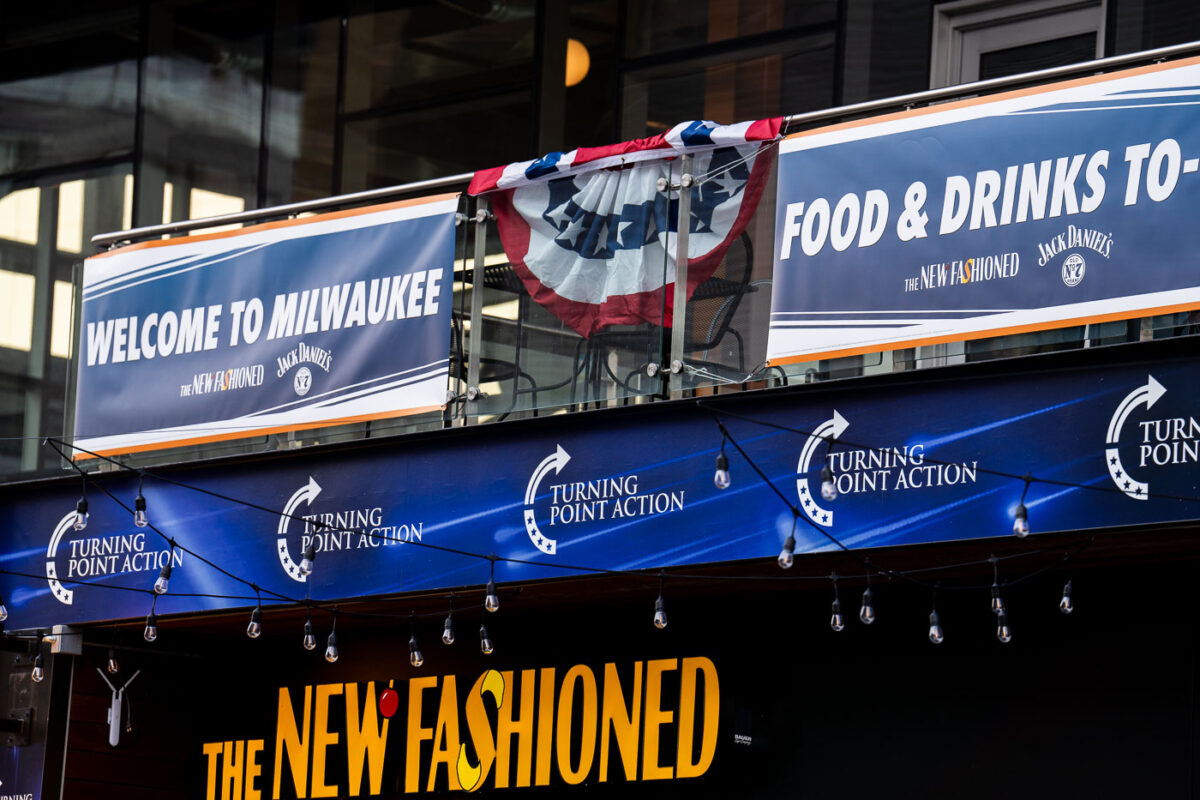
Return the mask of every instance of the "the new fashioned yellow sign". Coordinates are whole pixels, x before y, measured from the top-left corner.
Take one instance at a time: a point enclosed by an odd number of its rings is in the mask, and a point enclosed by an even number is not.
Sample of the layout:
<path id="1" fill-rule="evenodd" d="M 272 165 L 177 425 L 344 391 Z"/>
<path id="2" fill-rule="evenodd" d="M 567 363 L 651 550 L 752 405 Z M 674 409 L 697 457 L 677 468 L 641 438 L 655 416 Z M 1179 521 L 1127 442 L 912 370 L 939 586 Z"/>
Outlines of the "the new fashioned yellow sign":
<path id="1" fill-rule="evenodd" d="M 710 769 L 716 750 L 720 702 L 719 680 L 714 662 L 704 657 L 639 661 L 623 666 L 608 662 L 598 669 L 579 663 L 562 672 L 553 667 L 484 672 L 469 683 L 452 674 L 415 677 L 406 681 L 321 684 L 279 689 L 274 737 L 204 743 L 207 800 L 358 797 L 384 794 L 579 784 L 589 782 L 666 780 L 700 777 Z"/>

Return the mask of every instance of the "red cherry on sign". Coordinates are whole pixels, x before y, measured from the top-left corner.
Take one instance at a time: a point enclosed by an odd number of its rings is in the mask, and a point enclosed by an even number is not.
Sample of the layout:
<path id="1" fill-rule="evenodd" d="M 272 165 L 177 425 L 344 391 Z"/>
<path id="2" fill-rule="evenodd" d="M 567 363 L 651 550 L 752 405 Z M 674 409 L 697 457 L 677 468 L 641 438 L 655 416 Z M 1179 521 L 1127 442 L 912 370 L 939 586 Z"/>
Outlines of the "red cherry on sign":
<path id="1" fill-rule="evenodd" d="M 399 699 L 398 692 L 392 688 L 387 688 L 380 693 L 379 702 L 379 710 L 382 716 L 386 718 L 391 718 L 398 711 Z"/>

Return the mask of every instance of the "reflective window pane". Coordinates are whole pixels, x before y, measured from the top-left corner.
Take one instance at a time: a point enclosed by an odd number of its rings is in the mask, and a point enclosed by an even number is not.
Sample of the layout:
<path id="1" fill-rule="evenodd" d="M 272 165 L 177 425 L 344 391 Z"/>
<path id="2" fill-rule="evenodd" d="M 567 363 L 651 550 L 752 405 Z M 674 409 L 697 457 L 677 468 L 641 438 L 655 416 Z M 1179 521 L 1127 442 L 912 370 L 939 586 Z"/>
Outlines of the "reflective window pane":
<path id="1" fill-rule="evenodd" d="M 340 16 L 282 24 L 274 31 L 272 76 L 267 127 L 268 162 L 267 169 L 267 204 L 277 204 L 325 197 L 334 191 L 332 184 L 336 114 Z"/>
<path id="2" fill-rule="evenodd" d="M 133 151 L 137 99 L 138 9 L 131 4 L 97 0 L 83 15 L 78 9 L 53 11 L 42 4 L 0 3 L 0 174 L 38 169 L 127 154 Z"/>
<path id="3" fill-rule="evenodd" d="M 788 50 L 782 52 L 744 53 L 736 60 L 723 61 L 708 60 L 677 63 L 627 74 L 624 83 L 622 118 L 623 124 L 622 138 L 631 139 L 664 132 L 678 122 L 694 119 L 706 119 L 724 123 L 794 113 L 831 106 L 834 95 L 834 38 L 832 34 L 818 34 L 798 41 Z"/>
<path id="4" fill-rule="evenodd" d="M 529 158 L 532 151 L 532 100 L 529 92 L 521 91 L 457 104 L 347 123 L 345 127 L 345 148 L 342 191 L 347 192 L 451 175 Z"/>
<path id="5" fill-rule="evenodd" d="M 359 9 L 349 17 L 345 85 L 345 110 L 399 105 L 458 94 L 478 92 L 482 88 L 527 83 L 531 80 L 535 29 L 534 0 L 516 0 L 502 3 L 459 2 L 394 3 L 381 2 Z"/>
<path id="6" fill-rule="evenodd" d="M 257 206 L 265 18 L 262 4 L 218 2 L 176 7 L 151 5 L 151 29 L 169 32 L 153 42 L 157 50 L 145 62 L 146 129 L 141 207 L 135 224 L 152 224 L 164 218 L 176 220 L 190 217 L 191 190 L 199 189 L 239 198 L 249 207 Z M 158 207 L 162 182 L 173 183 L 170 207 Z"/>
<path id="7" fill-rule="evenodd" d="M 625 49 L 625 57 L 649 56 L 709 43 L 808 25 L 835 21 L 837 3 L 826 0 L 690 0 L 630 0 L 628 4 Z"/>

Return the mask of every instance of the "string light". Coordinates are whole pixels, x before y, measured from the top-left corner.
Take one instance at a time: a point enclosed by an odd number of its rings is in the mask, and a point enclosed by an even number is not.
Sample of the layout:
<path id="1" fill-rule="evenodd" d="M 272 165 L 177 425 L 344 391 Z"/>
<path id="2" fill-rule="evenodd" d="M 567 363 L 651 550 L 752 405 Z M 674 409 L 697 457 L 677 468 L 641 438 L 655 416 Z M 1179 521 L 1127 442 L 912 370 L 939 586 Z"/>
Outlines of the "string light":
<path id="1" fill-rule="evenodd" d="M 311 616 L 305 620 L 303 631 L 303 638 L 302 642 L 305 650 L 311 651 L 315 649 L 317 645 L 311 620 Z"/>
<path id="2" fill-rule="evenodd" d="M 155 595 L 150 612 L 147 617 L 143 637 L 148 642 L 153 642 L 157 639 L 158 635 L 157 618 L 155 613 L 155 609 L 157 600 L 157 595 Z"/>
<path id="3" fill-rule="evenodd" d="M 107 672 L 114 675 L 118 673 L 119 669 L 118 661 L 117 661 L 114 650 L 110 648 L 108 649 L 107 662 Z"/>
<path id="4" fill-rule="evenodd" d="M 314 544 L 310 542 L 303 552 L 303 556 L 299 565 L 299 570 L 302 575 L 307 576 L 312 574 L 314 567 L 316 552 Z M 317 523 L 313 526 L 319 525 L 321 523 Z"/>
<path id="5" fill-rule="evenodd" d="M 843 616 L 841 612 L 840 600 L 838 588 L 838 582 L 837 573 L 832 573 L 831 577 L 834 589 L 834 599 L 832 603 L 832 612 L 830 622 L 831 629 L 835 632 L 840 632 L 845 628 Z"/>
<path id="6" fill-rule="evenodd" d="M 489 636 L 486 625 L 481 623 L 480 630 L 480 649 L 482 654 L 489 655 L 493 653 L 494 649 L 493 643 Z"/>
<path id="7" fill-rule="evenodd" d="M 868 561 L 867 566 L 866 575 L 867 585 L 863 593 L 859 616 L 860 621 L 864 624 L 868 625 L 873 624 L 876 618 L 873 603 L 873 596 L 870 583 L 871 578 L 870 565 Z"/>
<path id="8" fill-rule="evenodd" d="M 75 515 L 72 523 L 73 527 L 76 531 L 82 531 L 87 527 L 89 515 L 88 512 L 88 503 L 86 497 L 86 478 L 82 478 L 82 491 L 81 496 L 77 503 Z"/>
<path id="9" fill-rule="evenodd" d="M 827 448 L 826 453 L 826 460 L 821 471 L 821 495 L 824 500 L 829 501 L 833 501 L 837 498 L 838 494 L 833 472 L 830 463 L 830 457 L 834 444 L 832 436 L 826 437 Z"/>
<path id="10" fill-rule="evenodd" d="M 793 521 L 792 530 L 786 540 L 778 557 L 778 564 L 783 569 L 790 569 L 794 564 L 795 534 L 798 518 L 798 514 L 793 510 Z"/>
<path id="11" fill-rule="evenodd" d="M 144 473 L 139 475 L 138 493 L 135 499 L 134 523 L 136 527 L 143 528 L 147 527 L 149 524 L 146 508 L 146 500 L 143 494 L 143 481 Z"/>
<path id="12" fill-rule="evenodd" d="M 1063 588 L 1062 595 L 1059 605 L 1059 609 L 1062 614 L 1072 614 L 1074 607 L 1072 597 L 1072 582 L 1069 578 Z"/>
<path id="13" fill-rule="evenodd" d="M 660 572 L 659 591 L 658 596 L 655 602 L 655 611 L 653 621 L 655 627 L 661 630 L 666 628 L 668 624 L 668 620 L 663 597 L 664 574 Z"/>
<path id="14" fill-rule="evenodd" d="M 35 658 L 31 674 L 31 680 L 35 683 L 41 683 L 45 678 L 43 656 L 39 651 Z M 39 641 L 38 646 L 40 649 L 40 641 L 41 637 L 39 635 Z"/>
<path id="15" fill-rule="evenodd" d="M 490 556 L 490 570 L 489 580 L 486 587 L 486 593 L 484 607 L 489 612 L 494 613 L 499 610 L 500 604 L 494 581 L 494 574 L 496 558 L 494 554 Z"/>
<path id="16" fill-rule="evenodd" d="M 160 571 L 160 574 L 153 587 L 154 594 L 161 595 L 168 593 L 170 579 L 172 574 L 172 568 L 175 544 L 172 538 L 171 546 L 168 558 Z"/>
<path id="17" fill-rule="evenodd" d="M 333 621 L 331 631 L 327 639 L 327 645 L 324 656 L 327 662 L 332 663 L 336 662 L 339 657 L 339 653 L 337 645 L 336 629 L 337 617 L 337 609 L 335 608 L 333 614 Z"/>
<path id="18" fill-rule="evenodd" d="M 415 618 L 414 614 L 410 613 L 410 624 L 409 657 L 410 663 L 415 669 L 420 667 L 424 664 L 424 659 L 417 642 L 415 635 Z"/>
<path id="19" fill-rule="evenodd" d="M 994 555 L 989 557 L 988 561 L 992 564 L 993 570 L 993 581 L 991 587 L 991 609 L 993 613 L 999 615 L 1005 613 L 1005 608 L 999 585 L 998 576 L 998 560 Z"/>
<path id="20" fill-rule="evenodd" d="M 728 459 L 725 453 L 725 445 L 727 436 L 723 434 L 722 442 L 720 450 L 716 458 L 716 468 L 714 474 L 714 484 L 717 489 L 724 490 L 728 488 L 731 484 L 731 479 Z"/>
<path id="21" fill-rule="evenodd" d="M 453 625 L 453 604 L 454 596 L 452 593 L 449 599 L 450 605 L 447 616 L 444 622 L 444 627 L 441 639 L 445 645 L 452 645 L 455 640 L 455 635 Z"/>
<path id="22" fill-rule="evenodd" d="M 261 621 L 262 617 L 261 600 L 260 594 L 257 603 L 251 614 L 251 618 L 246 630 L 246 635 L 253 640 L 259 638 L 262 632 L 262 626 Z"/>
<path id="23" fill-rule="evenodd" d="M 1002 643 L 1008 643 L 1012 641 L 1012 637 L 1011 630 L 1008 624 L 1007 615 L 1005 611 L 1001 611 L 998 616 L 997 625 L 997 639 Z"/>
<path id="24" fill-rule="evenodd" d="M 929 624 L 928 637 L 931 643 L 936 645 L 944 643 L 944 634 L 936 607 L 936 601 L 937 593 L 935 588 L 933 595 L 933 600 L 931 612 L 929 618 Z"/>
<path id="25" fill-rule="evenodd" d="M 1029 535 L 1030 529 L 1028 518 L 1028 511 L 1024 503 L 1032 478 L 1031 474 L 1027 474 L 1024 478 L 1024 486 L 1019 503 L 1015 511 L 1013 529 L 1013 533 L 1019 538 L 1024 538 Z"/>
<path id="26" fill-rule="evenodd" d="M 821 494 L 822 498 L 828 501 L 832 501 L 836 499 L 838 495 L 832 470 L 828 465 L 824 465 L 821 471 Z"/>

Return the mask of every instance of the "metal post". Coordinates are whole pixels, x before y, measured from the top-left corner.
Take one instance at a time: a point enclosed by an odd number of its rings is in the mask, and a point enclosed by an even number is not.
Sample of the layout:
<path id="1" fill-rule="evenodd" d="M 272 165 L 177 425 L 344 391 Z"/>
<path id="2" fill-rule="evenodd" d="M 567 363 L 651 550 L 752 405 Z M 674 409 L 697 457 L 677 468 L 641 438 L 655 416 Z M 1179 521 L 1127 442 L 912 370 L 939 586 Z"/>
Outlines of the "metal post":
<path id="1" fill-rule="evenodd" d="M 484 297 L 485 258 L 486 254 L 487 222 L 491 215 L 487 207 L 487 200 L 481 197 L 477 202 L 475 221 L 474 259 L 472 285 L 470 327 L 468 343 L 468 362 L 467 401 L 464 408 L 464 424 L 468 424 L 471 417 L 476 411 L 479 397 L 480 365 L 480 358 L 482 346 L 482 312 Z"/>
<path id="2" fill-rule="evenodd" d="M 672 400 L 681 397 L 683 388 L 683 353 L 686 329 L 689 231 L 691 214 L 690 210 L 693 180 L 692 170 L 693 155 L 683 155 L 680 160 L 681 175 L 679 185 L 679 192 L 673 306 L 670 353 L 670 392 Z"/>

